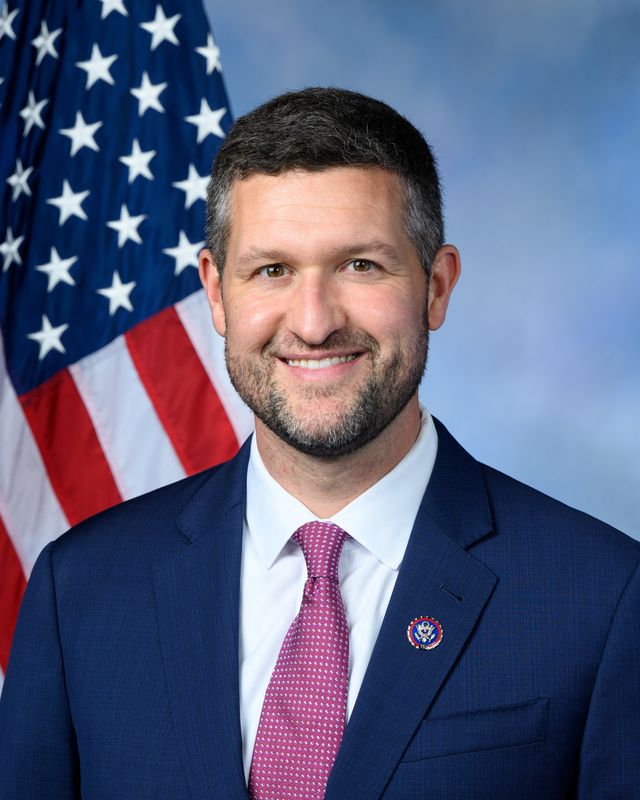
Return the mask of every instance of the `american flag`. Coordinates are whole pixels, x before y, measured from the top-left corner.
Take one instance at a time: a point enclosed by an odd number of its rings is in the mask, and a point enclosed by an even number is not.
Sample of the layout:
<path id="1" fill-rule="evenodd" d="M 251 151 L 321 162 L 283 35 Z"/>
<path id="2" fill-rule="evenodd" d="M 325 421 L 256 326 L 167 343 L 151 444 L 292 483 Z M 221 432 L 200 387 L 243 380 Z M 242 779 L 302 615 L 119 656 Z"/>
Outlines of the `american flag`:
<path id="1" fill-rule="evenodd" d="M 211 162 L 231 122 L 217 48 L 199 0 L 0 0 L 0 171 L 2 195 L 0 235 L 0 683 L 6 667 L 19 602 L 35 558 L 46 543 L 77 522 L 106 507 L 212 465 L 233 455 L 251 428 L 251 417 L 228 383 L 221 342 L 212 330 L 207 304 L 197 277 L 197 255 L 203 244 L 204 201 Z"/>

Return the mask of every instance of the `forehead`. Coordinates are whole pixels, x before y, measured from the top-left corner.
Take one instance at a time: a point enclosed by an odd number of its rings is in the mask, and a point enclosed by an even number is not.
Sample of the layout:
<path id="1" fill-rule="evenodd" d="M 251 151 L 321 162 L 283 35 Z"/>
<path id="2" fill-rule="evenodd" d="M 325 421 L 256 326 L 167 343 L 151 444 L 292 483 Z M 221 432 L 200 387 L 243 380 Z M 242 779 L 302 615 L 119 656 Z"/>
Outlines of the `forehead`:
<path id="1" fill-rule="evenodd" d="M 294 170 L 277 175 L 256 174 L 232 184 L 230 195 L 230 246 L 243 244 L 249 239 L 293 236 L 306 240 L 340 238 L 351 236 L 381 238 L 406 238 L 404 227 L 404 192 L 402 182 L 396 174 L 378 167 L 338 167 L 314 172 Z"/>

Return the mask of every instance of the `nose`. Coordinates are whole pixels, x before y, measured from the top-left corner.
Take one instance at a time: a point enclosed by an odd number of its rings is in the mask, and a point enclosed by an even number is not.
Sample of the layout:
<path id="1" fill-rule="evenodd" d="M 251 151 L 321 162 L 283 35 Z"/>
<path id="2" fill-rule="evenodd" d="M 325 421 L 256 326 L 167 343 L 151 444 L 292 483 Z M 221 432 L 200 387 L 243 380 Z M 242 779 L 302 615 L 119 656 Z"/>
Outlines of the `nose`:
<path id="1" fill-rule="evenodd" d="M 330 276 L 312 271 L 299 276 L 299 282 L 292 294 L 287 316 L 287 322 L 290 332 L 309 345 L 320 345 L 334 332 L 344 327 L 346 322 L 346 316 L 340 294 Z"/>

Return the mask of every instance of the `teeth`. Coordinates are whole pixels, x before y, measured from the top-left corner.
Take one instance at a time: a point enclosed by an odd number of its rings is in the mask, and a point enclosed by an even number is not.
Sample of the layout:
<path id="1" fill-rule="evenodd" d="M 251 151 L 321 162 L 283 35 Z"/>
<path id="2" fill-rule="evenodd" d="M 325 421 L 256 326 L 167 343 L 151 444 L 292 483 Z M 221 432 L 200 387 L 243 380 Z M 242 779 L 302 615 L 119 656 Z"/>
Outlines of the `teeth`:
<path id="1" fill-rule="evenodd" d="M 337 357 L 326 358 L 318 360 L 316 359 L 290 359 L 287 361 L 288 365 L 295 367 L 303 367 L 309 369 L 322 369 L 334 365 L 348 362 L 355 359 L 357 355 L 353 354 L 352 355 Z"/>

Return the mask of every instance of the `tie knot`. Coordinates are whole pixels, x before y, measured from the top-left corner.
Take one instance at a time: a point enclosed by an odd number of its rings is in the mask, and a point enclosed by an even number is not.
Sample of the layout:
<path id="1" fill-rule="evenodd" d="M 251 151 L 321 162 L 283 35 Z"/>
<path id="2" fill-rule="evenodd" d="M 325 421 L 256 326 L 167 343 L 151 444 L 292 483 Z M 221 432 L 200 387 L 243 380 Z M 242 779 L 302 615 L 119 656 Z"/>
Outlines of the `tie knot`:
<path id="1" fill-rule="evenodd" d="M 326 577 L 338 581 L 338 565 L 342 548 L 348 534 L 342 529 L 332 523 L 316 521 L 304 524 L 296 530 L 292 537 L 300 546 L 305 558 L 309 578 Z"/>

